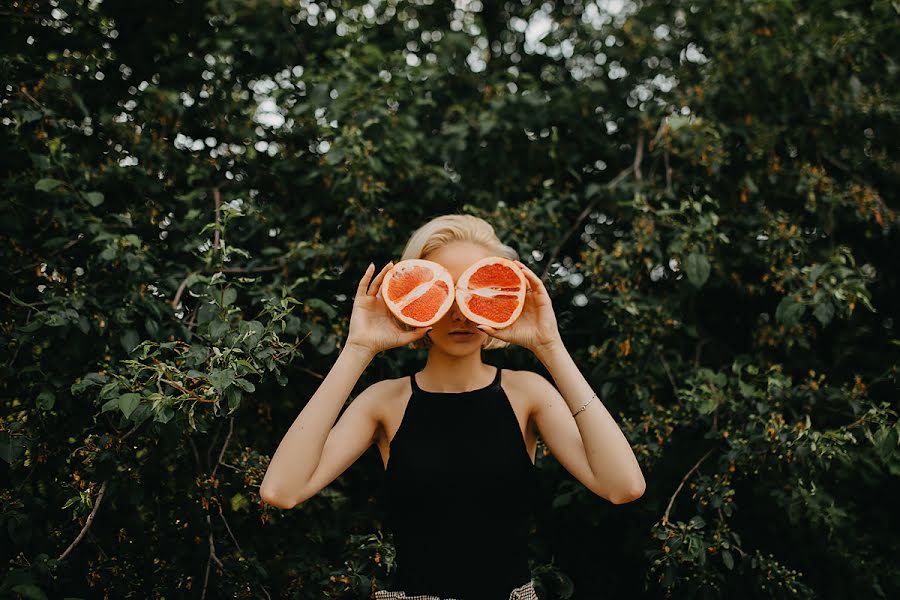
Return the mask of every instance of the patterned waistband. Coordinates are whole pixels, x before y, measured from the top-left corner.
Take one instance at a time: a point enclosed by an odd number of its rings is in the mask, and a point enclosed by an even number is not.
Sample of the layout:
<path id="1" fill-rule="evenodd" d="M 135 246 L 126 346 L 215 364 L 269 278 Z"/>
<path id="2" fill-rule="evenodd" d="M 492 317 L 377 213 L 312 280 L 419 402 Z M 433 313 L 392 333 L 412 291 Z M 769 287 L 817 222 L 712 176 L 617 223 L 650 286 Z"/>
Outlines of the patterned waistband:
<path id="1" fill-rule="evenodd" d="M 461 600 L 454 598 L 442 598 L 432 595 L 406 595 L 404 590 L 394 591 L 378 590 L 373 597 L 377 600 Z M 538 600 L 534 586 L 533 581 L 529 582 L 512 590 L 508 600 Z"/>

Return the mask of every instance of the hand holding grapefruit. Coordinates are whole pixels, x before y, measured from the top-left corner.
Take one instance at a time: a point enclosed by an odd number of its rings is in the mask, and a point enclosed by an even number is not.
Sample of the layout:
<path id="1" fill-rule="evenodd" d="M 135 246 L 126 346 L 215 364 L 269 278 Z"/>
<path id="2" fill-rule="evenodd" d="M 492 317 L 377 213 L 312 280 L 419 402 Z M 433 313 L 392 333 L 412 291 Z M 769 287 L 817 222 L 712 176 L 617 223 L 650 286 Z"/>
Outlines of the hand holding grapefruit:
<path id="1" fill-rule="evenodd" d="M 389 349 L 406 345 L 424 336 L 429 327 L 420 325 L 413 330 L 406 330 L 393 318 L 382 296 L 382 282 L 393 263 L 389 263 L 384 266 L 375 279 L 371 281 L 374 265 L 370 264 L 359 283 L 354 300 L 349 326 L 349 332 L 345 347 L 356 346 L 374 354 Z"/>
<path id="2" fill-rule="evenodd" d="M 527 280 L 528 286 L 522 307 L 516 307 L 518 314 L 514 322 L 506 325 L 501 329 L 490 325 L 479 324 L 478 328 L 494 337 L 526 348 L 536 353 L 551 349 L 562 343 L 550 295 L 540 278 L 530 269 L 518 260 L 513 262 Z M 503 315 L 511 309 L 503 303 L 502 297 L 507 294 L 496 294 L 501 300 L 500 306 L 483 312 L 489 312 L 497 320 L 501 320 Z"/>

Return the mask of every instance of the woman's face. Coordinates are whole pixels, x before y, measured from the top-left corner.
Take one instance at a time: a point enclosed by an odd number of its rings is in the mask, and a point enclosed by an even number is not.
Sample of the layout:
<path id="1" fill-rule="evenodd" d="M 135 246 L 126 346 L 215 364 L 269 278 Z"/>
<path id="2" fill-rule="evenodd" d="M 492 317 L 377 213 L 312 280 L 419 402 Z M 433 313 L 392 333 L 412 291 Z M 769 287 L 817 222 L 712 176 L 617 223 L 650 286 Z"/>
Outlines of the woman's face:
<path id="1" fill-rule="evenodd" d="M 450 309 L 439 321 L 434 323 L 433 328 L 428 335 L 434 345 L 439 346 L 445 353 L 459 355 L 468 354 L 474 351 L 480 351 L 481 345 L 487 342 L 489 336 L 476 328 L 476 324 L 470 320 L 460 311 L 455 299 Z M 493 254 L 482 246 L 468 242 L 451 242 L 421 258 L 438 263 L 446 268 L 456 284 L 463 272 L 474 263 Z M 458 330 L 472 331 L 471 335 L 456 336 L 449 333 Z"/>

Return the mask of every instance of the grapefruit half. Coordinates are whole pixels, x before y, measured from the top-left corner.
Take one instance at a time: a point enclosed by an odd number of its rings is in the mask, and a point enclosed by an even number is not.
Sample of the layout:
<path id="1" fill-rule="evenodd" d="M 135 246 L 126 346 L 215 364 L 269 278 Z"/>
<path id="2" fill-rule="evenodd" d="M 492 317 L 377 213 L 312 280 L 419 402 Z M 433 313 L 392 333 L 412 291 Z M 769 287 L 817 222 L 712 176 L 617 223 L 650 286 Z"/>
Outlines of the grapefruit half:
<path id="1" fill-rule="evenodd" d="M 454 301 L 454 283 L 451 275 L 446 268 L 435 262 L 422 259 L 408 259 L 397 262 L 385 275 L 380 288 L 381 295 L 387 307 L 398 320 L 413 327 L 423 327 L 435 323 L 449 311 Z"/>
<path id="2" fill-rule="evenodd" d="M 524 307 L 526 297 L 527 281 L 520 268 L 512 261 L 502 257 L 493 256 L 482 259 L 473 264 L 462 273 L 455 286 L 455 298 L 461 312 L 471 321 L 497 329 L 501 329 L 510 325 L 519 317 Z"/>

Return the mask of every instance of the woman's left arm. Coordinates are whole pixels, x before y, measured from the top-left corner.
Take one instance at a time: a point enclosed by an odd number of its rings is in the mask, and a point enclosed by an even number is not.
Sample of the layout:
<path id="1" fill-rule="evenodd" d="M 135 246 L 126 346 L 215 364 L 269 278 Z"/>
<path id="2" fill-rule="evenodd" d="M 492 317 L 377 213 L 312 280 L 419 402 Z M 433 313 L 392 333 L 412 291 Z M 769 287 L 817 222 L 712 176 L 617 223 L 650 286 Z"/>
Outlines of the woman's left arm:
<path id="1" fill-rule="evenodd" d="M 548 370 L 560 391 L 538 374 L 534 375 L 545 383 L 536 382 L 532 389 L 538 394 L 534 412 L 535 424 L 548 447 L 563 465 L 573 465 L 570 469 L 576 476 L 579 460 L 587 460 L 595 484 L 588 487 L 616 504 L 630 502 L 643 495 L 646 485 L 640 466 L 628 441 L 599 397 L 591 399 L 595 392 L 587 382 L 561 340 L 533 350 L 536 356 Z M 592 401 L 575 417 L 571 416 L 588 400 Z"/>
<path id="2" fill-rule="evenodd" d="M 480 326 L 481 330 L 496 338 L 529 348 L 545 366 L 555 381 L 559 391 L 541 375 L 527 371 L 525 384 L 534 403 L 533 418 L 541 437 L 560 463 L 590 490 L 614 503 L 625 503 L 639 498 L 645 490 L 645 482 L 641 469 L 628 441 L 598 396 L 574 418 L 574 413 L 595 394 L 563 344 L 549 294 L 540 278 L 520 261 L 514 261 L 520 266 L 529 284 L 522 313 L 510 326 L 502 329 Z"/>

